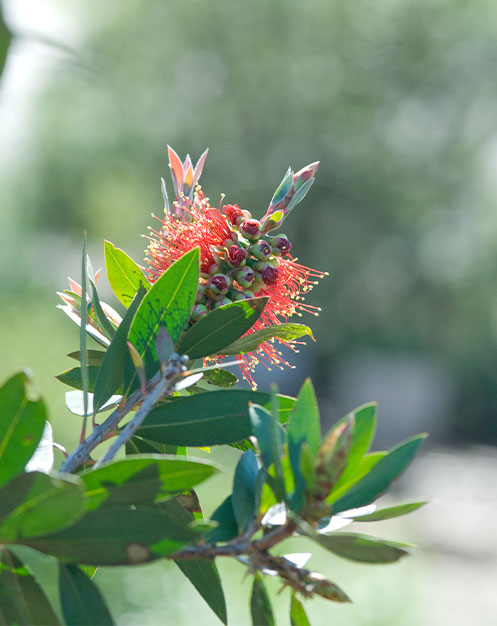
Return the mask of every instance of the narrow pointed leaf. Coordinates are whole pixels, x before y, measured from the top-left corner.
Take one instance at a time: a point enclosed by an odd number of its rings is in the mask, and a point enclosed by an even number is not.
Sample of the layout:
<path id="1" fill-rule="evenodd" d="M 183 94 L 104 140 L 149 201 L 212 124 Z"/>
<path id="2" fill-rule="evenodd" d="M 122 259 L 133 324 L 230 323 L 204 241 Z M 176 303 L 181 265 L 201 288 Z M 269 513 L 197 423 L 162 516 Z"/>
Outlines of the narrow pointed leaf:
<path id="1" fill-rule="evenodd" d="M 254 401 L 258 404 L 270 406 L 270 395 L 266 393 L 241 390 L 223 390 L 199 394 L 194 396 L 173 399 L 153 409 L 146 418 L 136 434 L 148 440 L 175 445 L 206 446 L 237 442 L 245 439 L 252 434 L 252 426 L 249 415 L 249 403 Z M 279 402 L 279 421 L 284 423 L 295 400 L 286 396 L 278 396 Z"/>
<path id="2" fill-rule="evenodd" d="M 129 307 L 136 293 L 142 285 L 146 292 L 151 286 L 139 267 L 124 251 L 116 247 L 110 241 L 105 241 L 105 259 L 107 276 L 112 289 L 117 298 L 125 307 Z"/>
<path id="3" fill-rule="evenodd" d="M 66 626 L 112 626 L 114 622 L 99 589 L 81 569 L 75 565 L 64 565 L 59 562 L 59 590 L 62 609 Z"/>
<path id="4" fill-rule="evenodd" d="M 41 439 L 45 427 L 46 411 L 43 401 L 39 399 L 33 399 L 28 395 L 29 379 L 25 372 L 19 372 L 6 381 L 0 389 L 0 487 L 23 471 L 25 466 L 34 453 Z"/>
<path id="5" fill-rule="evenodd" d="M 221 368 L 217 368 L 219 369 L 206 370 L 203 375 L 203 380 L 212 385 L 228 388 L 234 386 L 238 382 L 238 378 L 233 374 L 227 370 Z"/>
<path id="6" fill-rule="evenodd" d="M 354 516 L 353 519 L 357 522 L 374 522 L 393 518 L 407 514 L 414 511 L 427 504 L 426 500 L 421 502 L 416 502 L 399 505 L 377 510 L 372 513 L 365 515 Z"/>
<path id="7" fill-rule="evenodd" d="M 255 626 L 274 626 L 275 622 L 268 593 L 265 587 L 261 574 L 256 574 L 254 578 L 250 602 L 252 625 Z"/>
<path id="8" fill-rule="evenodd" d="M 60 622 L 49 601 L 34 577 L 24 564 L 11 552 L 5 549 L 0 549 L 0 625 L 28 624 L 34 626 L 58 625 Z"/>
<path id="9" fill-rule="evenodd" d="M 256 497 L 256 482 L 259 469 L 255 455 L 252 450 L 247 450 L 240 458 L 236 467 L 233 484 L 232 503 L 234 513 L 240 533 L 244 532 L 255 515 L 257 506 Z"/>
<path id="10" fill-rule="evenodd" d="M 215 564 L 208 561 L 197 559 L 187 560 L 175 560 L 176 564 L 182 572 L 190 581 L 214 612 L 224 624 L 227 624 L 227 612 L 224 594 L 218 570 Z"/>
<path id="11" fill-rule="evenodd" d="M 257 330 L 240 338 L 221 350 L 222 354 L 229 355 L 241 354 L 254 351 L 265 341 L 269 341 L 275 338 L 285 341 L 292 341 L 300 338 L 306 335 L 313 339 L 312 331 L 309 327 L 303 324 L 291 323 L 284 323 Z"/>
<path id="12" fill-rule="evenodd" d="M 128 333 L 134 318 L 145 294 L 145 287 L 139 286 L 134 298 L 131 303 L 106 352 L 96 376 L 94 389 L 93 410 L 95 415 L 99 410 L 123 385 L 125 369 L 125 360 L 128 353 L 127 338 Z"/>
<path id="13" fill-rule="evenodd" d="M 370 471 L 338 500 L 333 503 L 332 509 L 333 513 L 363 506 L 373 501 L 386 491 L 392 482 L 402 474 L 414 458 L 420 445 L 425 438 L 425 433 L 409 439 L 390 450 L 388 454 L 376 463 Z"/>
<path id="14" fill-rule="evenodd" d="M 164 325 L 172 340 L 176 343 L 188 321 L 193 307 L 198 286 L 199 272 L 199 249 L 195 248 L 181 257 L 167 269 L 153 285 L 143 299 L 139 307 L 130 329 L 128 337 L 131 342 L 137 349 L 145 363 L 153 367 L 158 363 L 155 344 L 160 327 Z"/>
<path id="15" fill-rule="evenodd" d="M 81 367 L 74 367 L 59 373 L 56 377 L 59 381 L 66 385 L 79 390 L 83 390 L 82 370 Z M 87 367 L 88 379 L 88 392 L 93 393 L 94 392 L 99 366 L 90 365 Z M 122 393 L 122 380 L 120 392 Z"/>
<path id="16" fill-rule="evenodd" d="M 229 541 L 238 535 L 238 526 L 233 507 L 232 501 L 232 497 L 230 494 L 214 512 L 211 516 L 212 520 L 218 523 L 218 526 L 208 533 L 205 538 L 206 542 L 220 542 Z"/>
<path id="17" fill-rule="evenodd" d="M 104 504 L 137 504 L 141 502 L 151 502 L 169 497 L 173 494 L 188 490 L 211 476 L 218 471 L 218 467 L 207 461 L 155 454 L 143 454 L 106 464 L 95 470 L 84 471 L 80 476 L 85 485 L 87 501 L 86 502 L 87 510 L 92 510 Z"/>
<path id="18" fill-rule="evenodd" d="M 302 603 L 298 599 L 294 593 L 292 593 L 290 609 L 290 620 L 291 626 L 310 626 L 310 624 L 306 614 Z"/>
<path id="19" fill-rule="evenodd" d="M 95 350 L 91 349 L 87 350 L 87 354 L 86 358 L 87 360 L 88 366 L 100 366 L 106 353 L 101 350 Z M 76 360 L 80 362 L 80 354 L 79 350 L 67 354 L 67 356 Z"/>
<path id="20" fill-rule="evenodd" d="M 216 308 L 200 319 L 188 330 L 177 346 L 177 351 L 181 354 L 186 354 L 192 359 L 200 358 L 218 353 L 233 354 L 232 352 L 226 352 L 226 348 L 250 329 L 260 316 L 269 299 L 265 297 L 260 297 L 235 302 Z"/>
<path id="21" fill-rule="evenodd" d="M 257 440 L 257 444 L 259 448 L 263 465 L 267 471 L 273 464 L 274 468 L 274 480 L 272 484 L 273 491 L 278 499 L 285 500 L 286 496 L 285 484 L 281 460 L 285 435 L 284 430 L 272 413 L 261 406 L 253 404 L 249 409 L 249 413 L 251 420 L 253 433 Z"/>
<path id="22" fill-rule="evenodd" d="M 151 561 L 174 553 L 201 535 L 199 530 L 175 522 L 159 511 L 147 508 L 134 509 L 109 507 L 90 512 L 70 527 L 63 530 L 33 539 L 24 539 L 18 541 L 44 553 L 53 555 L 63 562 L 74 562 L 99 566 L 112 565 L 132 565 Z"/>
<path id="23" fill-rule="evenodd" d="M 81 311 L 80 338 L 81 372 L 81 376 L 83 396 L 84 415 L 82 435 L 84 438 L 86 427 L 86 417 L 88 414 L 88 390 L 89 392 L 88 365 L 86 359 L 86 346 L 87 342 L 86 331 L 87 313 L 86 309 L 87 297 L 87 289 L 88 257 L 86 251 L 86 231 L 84 235 L 83 245 L 81 283 L 81 300 L 82 304 Z"/>
<path id="24" fill-rule="evenodd" d="M 115 333 L 115 329 L 114 328 L 107 317 L 102 307 L 95 283 L 92 279 L 90 281 L 92 292 L 92 306 L 95 318 L 98 325 L 103 334 L 111 341 Z"/>

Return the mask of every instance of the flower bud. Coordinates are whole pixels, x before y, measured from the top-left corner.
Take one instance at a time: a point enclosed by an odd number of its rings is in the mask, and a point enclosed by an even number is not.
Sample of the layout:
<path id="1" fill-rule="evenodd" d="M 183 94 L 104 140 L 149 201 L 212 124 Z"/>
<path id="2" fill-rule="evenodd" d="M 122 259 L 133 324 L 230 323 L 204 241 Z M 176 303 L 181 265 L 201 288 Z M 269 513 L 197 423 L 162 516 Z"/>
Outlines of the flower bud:
<path id="1" fill-rule="evenodd" d="M 201 283 L 198 285 L 197 292 L 195 302 L 198 304 L 204 301 L 206 293 L 206 289 L 205 284 Z"/>
<path id="2" fill-rule="evenodd" d="M 201 304 L 196 304 L 193 309 L 192 313 L 191 318 L 193 321 L 197 321 L 202 317 L 208 313 L 208 310 L 206 306 Z"/>
<path id="3" fill-rule="evenodd" d="M 231 304 L 232 302 L 232 300 L 226 297 L 221 298 L 221 299 L 214 303 L 214 308 L 218 308 L 227 304 Z"/>
<path id="4" fill-rule="evenodd" d="M 230 278 L 224 275 L 219 273 L 210 277 L 207 283 L 206 288 L 207 295 L 213 299 L 217 299 L 221 296 L 226 295 L 231 284 Z"/>
<path id="5" fill-rule="evenodd" d="M 253 270 L 249 267 L 244 267 L 238 271 L 235 275 L 235 279 L 238 284 L 242 287 L 246 288 L 251 286 L 253 282 L 254 278 L 254 274 Z"/>
<path id="6" fill-rule="evenodd" d="M 237 291 L 234 296 L 233 300 L 235 301 L 239 301 L 248 299 L 254 297 L 254 293 L 252 291 L 248 290 L 243 290 L 245 291 Z"/>
<path id="7" fill-rule="evenodd" d="M 272 285 L 277 281 L 279 273 L 278 269 L 269 264 L 264 261 L 260 261 L 255 264 L 256 276 L 257 280 L 259 278 L 257 274 L 259 274 L 262 279 L 263 283 L 267 285 Z"/>
<path id="8" fill-rule="evenodd" d="M 260 232 L 261 226 L 259 221 L 254 219 L 246 219 L 240 226 L 240 233 L 245 237 L 250 240 L 257 240 L 259 236 Z"/>
<path id="9" fill-rule="evenodd" d="M 231 245 L 227 251 L 226 259 L 230 266 L 234 268 L 242 267 L 245 264 L 248 254 L 246 250 L 236 245 Z"/>
<path id="10" fill-rule="evenodd" d="M 244 221 L 245 217 L 243 212 L 237 204 L 233 205 L 225 205 L 222 209 L 222 211 L 226 216 L 232 225 L 238 226 Z"/>
<path id="11" fill-rule="evenodd" d="M 260 260 L 264 260 L 270 256 L 272 252 L 272 248 L 265 240 L 260 240 L 256 243 L 251 245 L 249 249 L 250 253 L 256 258 Z"/>
<path id="12" fill-rule="evenodd" d="M 289 253 L 292 247 L 292 244 L 284 234 L 279 234 L 278 236 L 272 237 L 270 241 L 273 253 L 278 256 L 284 256 Z"/>

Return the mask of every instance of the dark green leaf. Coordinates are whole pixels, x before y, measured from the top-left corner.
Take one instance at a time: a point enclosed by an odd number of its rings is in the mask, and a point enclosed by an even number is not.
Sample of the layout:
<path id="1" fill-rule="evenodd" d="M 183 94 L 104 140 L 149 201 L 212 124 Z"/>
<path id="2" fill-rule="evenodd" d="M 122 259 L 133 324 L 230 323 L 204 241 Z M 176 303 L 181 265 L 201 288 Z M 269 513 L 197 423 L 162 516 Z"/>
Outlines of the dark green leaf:
<path id="1" fill-rule="evenodd" d="M 314 461 L 320 447 L 320 415 L 314 390 L 311 380 L 307 379 L 300 390 L 297 401 L 291 414 L 288 426 L 288 452 L 295 483 L 295 491 L 292 497 L 291 506 L 294 511 L 300 510 L 304 503 L 303 498 L 306 482 L 301 471 L 301 448 L 303 443 L 307 441 L 306 461 Z"/>
<path id="2" fill-rule="evenodd" d="M 245 336 L 241 337 L 222 350 L 222 354 L 231 355 L 241 354 L 253 351 L 257 349 L 261 343 L 277 338 L 283 341 L 292 341 L 307 335 L 313 339 L 312 330 L 307 326 L 302 324 L 292 323 L 284 323 L 257 330 Z"/>
<path id="3" fill-rule="evenodd" d="M 393 518 L 407 514 L 414 511 L 427 504 L 426 500 L 421 502 L 416 502 L 403 504 L 382 509 L 373 512 L 373 513 L 366 515 L 358 515 L 353 517 L 354 521 L 361 522 L 374 522 Z"/>
<path id="4" fill-rule="evenodd" d="M 73 367 L 57 375 L 56 378 L 61 382 L 73 388 L 81 390 L 83 389 L 82 375 L 82 371 L 80 367 Z M 99 370 L 99 366 L 89 365 L 87 369 L 88 373 L 88 391 L 93 393 L 95 386 L 96 379 Z M 122 391 L 122 379 L 121 381 L 121 393 Z"/>
<path id="5" fill-rule="evenodd" d="M 140 286 L 143 286 L 145 290 L 149 290 L 150 284 L 139 267 L 124 251 L 116 247 L 110 241 L 105 241 L 105 259 L 107 276 L 112 289 L 119 300 L 125 307 L 129 306 Z"/>
<path id="6" fill-rule="evenodd" d="M 145 287 L 139 286 L 135 296 L 132 301 L 107 350 L 97 374 L 95 382 L 95 389 L 93 402 L 94 406 L 94 414 L 96 414 L 109 398 L 118 391 L 124 380 L 125 364 L 125 359 L 128 353 L 127 336 L 131 325 L 145 294 Z"/>
<path id="7" fill-rule="evenodd" d="M 64 565 L 59 563 L 59 587 L 61 604 L 65 622 L 69 626 L 112 626 L 114 622 L 103 598 L 97 587 L 80 568 L 74 565 Z"/>
<path id="8" fill-rule="evenodd" d="M 103 310 L 97 290 L 96 286 L 93 280 L 90 280 L 92 291 L 92 307 L 96 322 L 97 322 L 98 326 L 104 335 L 111 341 L 115 333 L 115 329 L 105 314 Z"/>
<path id="9" fill-rule="evenodd" d="M 207 356 L 222 352 L 226 353 L 224 349 L 250 329 L 255 322 L 260 316 L 269 299 L 268 297 L 261 297 L 238 301 L 222 306 L 213 310 L 196 322 L 187 332 L 177 346 L 177 351 L 181 354 L 186 354 L 193 359 Z"/>
<path id="10" fill-rule="evenodd" d="M 261 574 L 255 574 L 250 603 L 252 622 L 253 626 L 274 626 L 275 622 L 270 602 L 269 596 L 265 587 Z"/>
<path id="11" fill-rule="evenodd" d="M 0 551 L 0 624 L 5 626 L 20 625 L 30 625 L 37 626 L 58 625 L 60 622 L 43 591 L 31 573 L 13 553 L 4 549 Z"/>
<path id="12" fill-rule="evenodd" d="M 295 593 L 292 593 L 291 599 L 290 612 L 290 618 L 291 626 L 310 626 L 310 624 L 302 604 L 296 597 Z"/>
<path id="13" fill-rule="evenodd" d="M 0 543 L 35 537 L 67 526 L 80 517 L 84 510 L 84 498 L 82 484 L 78 477 L 67 474 L 62 474 L 55 476 L 50 476 L 40 472 L 29 472 L 16 477 L 0 490 Z"/>
<path id="14" fill-rule="evenodd" d="M 422 434 L 409 439 L 390 450 L 388 454 L 376 463 L 370 471 L 338 500 L 333 503 L 332 509 L 333 513 L 363 506 L 373 501 L 386 491 L 390 485 L 408 466 L 412 461 L 421 443 L 427 435 Z"/>
<path id="15" fill-rule="evenodd" d="M 233 491 L 231 500 L 234 513 L 240 533 L 245 531 L 255 515 L 257 506 L 256 495 L 256 482 L 259 470 L 256 457 L 252 450 L 247 450 L 240 458 L 236 467 L 233 484 Z"/>
<path id="16" fill-rule="evenodd" d="M 274 465 L 275 475 L 275 479 L 271 485 L 277 498 L 281 500 L 285 500 L 286 496 L 285 484 L 283 474 L 281 459 L 283 452 L 283 446 L 285 435 L 283 428 L 276 420 L 272 413 L 261 406 L 252 404 L 249 408 L 249 413 L 251 420 L 253 433 L 257 440 L 257 444 L 259 448 L 263 465 L 267 471 L 271 467 L 269 466 Z"/>
<path id="17" fill-rule="evenodd" d="M 232 501 L 232 497 L 230 494 L 215 511 L 211 516 L 211 519 L 218 522 L 218 526 L 208 533 L 205 538 L 206 542 L 221 542 L 228 541 L 234 538 L 238 535 L 238 527 L 233 508 Z"/>
<path id="18" fill-rule="evenodd" d="M 41 439 L 44 430 L 46 418 L 46 411 L 42 399 L 33 399 L 28 395 L 29 389 L 29 379 L 25 372 L 19 372 L 6 381 L 0 389 L 0 486 L 24 470 L 27 463 L 34 453 Z"/>
<path id="19" fill-rule="evenodd" d="M 208 561 L 197 559 L 187 560 L 176 560 L 175 563 L 183 573 L 190 581 L 214 612 L 224 624 L 227 624 L 227 614 L 225 598 L 219 574 L 216 565 Z"/>
<path id="20" fill-rule="evenodd" d="M 234 386 L 238 382 L 238 378 L 232 373 L 227 370 L 221 368 L 217 368 L 219 369 L 206 370 L 203 375 L 203 380 L 210 384 L 215 386 L 228 388 Z"/>
<path id="21" fill-rule="evenodd" d="M 142 502 L 150 502 L 166 498 L 172 494 L 182 492 L 190 489 L 215 473 L 219 469 L 207 461 L 163 456 L 156 454 L 149 454 L 125 459 L 106 464 L 95 470 L 89 470 L 79 475 L 85 484 L 87 500 L 87 510 L 92 510 L 99 507 L 102 503 L 109 504 L 136 504 Z"/>
<path id="22" fill-rule="evenodd" d="M 151 411 L 136 434 L 146 439 L 175 445 L 204 446 L 232 443 L 245 439 L 253 433 L 248 408 L 250 402 L 270 406 L 270 395 L 266 393 L 241 390 L 222 390 L 181 398 L 175 398 L 157 407 Z M 284 422 L 295 400 L 286 396 L 278 396 L 280 406 L 279 419 Z"/>
<path id="23" fill-rule="evenodd" d="M 153 285 L 143 299 L 131 326 L 128 337 L 131 342 L 137 349 L 141 357 L 145 361 L 158 362 L 155 350 L 155 343 L 160 326 L 164 326 L 174 342 L 177 342 L 190 317 L 198 287 L 199 273 L 199 249 L 195 248 L 184 255 L 171 265 Z"/>
<path id="24" fill-rule="evenodd" d="M 104 357 L 106 352 L 99 350 L 89 349 L 86 354 L 87 354 L 86 358 L 88 366 L 100 366 Z M 76 360 L 80 362 L 80 354 L 79 350 L 67 354 L 67 356 Z"/>
<path id="25" fill-rule="evenodd" d="M 368 403 L 359 407 L 340 420 L 339 424 L 353 417 L 354 423 L 354 428 L 352 434 L 352 439 L 346 468 L 341 476 L 335 485 L 334 490 L 338 490 L 344 485 L 350 482 L 357 474 L 361 468 L 361 462 L 363 457 L 368 451 L 373 440 L 376 428 L 377 416 L 377 403 Z"/>
<path id="26" fill-rule="evenodd" d="M 392 563 L 409 554 L 405 549 L 406 545 L 396 542 L 389 541 L 354 533 L 333 533 L 329 535 L 321 534 L 313 530 L 310 526 L 306 525 L 305 530 L 305 535 L 334 554 L 351 560 L 368 563 Z"/>
<path id="27" fill-rule="evenodd" d="M 108 507 L 88 513 L 75 524 L 64 530 L 34 539 L 18 541 L 42 552 L 53 555 L 63 562 L 73 562 L 96 565 L 131 565 L 146 562 L 172 554 L 199 536 L 199 530 L 175 523 L 162 513 L 156 510 L 142 508 L 138 509 L 114 508 Z"/>

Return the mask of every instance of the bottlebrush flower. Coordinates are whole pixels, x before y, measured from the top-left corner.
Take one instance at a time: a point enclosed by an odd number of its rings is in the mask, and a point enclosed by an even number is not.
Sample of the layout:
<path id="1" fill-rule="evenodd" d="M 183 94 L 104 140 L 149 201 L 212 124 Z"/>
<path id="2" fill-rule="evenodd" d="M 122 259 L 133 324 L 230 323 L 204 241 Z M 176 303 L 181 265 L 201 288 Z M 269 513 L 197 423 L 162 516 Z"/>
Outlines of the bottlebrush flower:
<path id="1" fill-rule="evenodd" d="M 305 194 L 314 180 L 317 164 L 312 164 L 295 174 L 290 170 L 275 193 L 265 216 L 261 222 L 252 218 L 251 213 L 234 204 L 227 204 L 218 209 L 211 206 L 197 183 L 208 151 L 206 150 L 194 169 L 188 156 L 183 163 L 172 149 L 168 147 L 170 165 L 177 199 L 170 208 L 164 181 L 162 185 L 165 203 L 165 216 L 159 219 L 160 229 L 150 229 L 149 244 L 147 252 L 149 278 L 153 282 L 175 261 L 194 247 L 200 247 L 201 263 L 201 277 L 191 324 L 214 308 L 248 297 L 267 296 L 269 300 L 261 316 L 248 333 L 287 321 L 294 315 L 300 316 L 305 312 L 317 315 L 318 308 L 304 303 L 305 295 L 316 283 L 315 279 L 328 274 L 301 265 L 289 253 L 292 246 L 285 234 L 269 235 L 274 223 L 279 226 L 286 215 Z M 252 374 L 255 365 L 262 363 L 269 369 L 273 366 L 290 366 L 274 342 L 263 342 L 255 352 L 237 356 L 244 378 L 254 386 Z M 293 342 L 278 341 L 295 350 Z"/>

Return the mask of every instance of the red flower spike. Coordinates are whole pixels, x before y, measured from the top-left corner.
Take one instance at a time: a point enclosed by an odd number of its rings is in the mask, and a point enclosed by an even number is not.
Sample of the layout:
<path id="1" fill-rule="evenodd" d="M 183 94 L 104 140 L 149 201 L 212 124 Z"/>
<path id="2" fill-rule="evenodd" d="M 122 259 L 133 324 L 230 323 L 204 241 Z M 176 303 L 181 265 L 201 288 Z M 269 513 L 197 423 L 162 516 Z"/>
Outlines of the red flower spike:
<path id="1" fill-rule="evenodd" d="M 292 245 L 284 235 L 271 238 L 270 244 L 259 239 L 260 222 L 251 218 L 249 213 L 235 204 L 222 206 L 222 212 L 210 206 L 198 184 L 190 200 L 184 195 L 179 203 L 180 209 L 175 216 L 167 211 L 158 230 L 151 230 L 147 253 L 149 265 L 148 271 L 151 282 L 155 280 L 176 260 L 194 247 L 200 247 L 201 259 L 201 276 L 192 323 L 205 314 L 208 309 L 249 297 L 268 296 L 269 300 L 261 316 L 248 333 L 287 321 L 294 315 L 300 316 L 305 312 L 317 315 L 318 308 L 304 304 L 305 295 L 316 283 L 315 278 L 323 278 L 327 274 L 300 265 L 289 253 Z M 243 377 L 255 387 L 252 373 L 256 364 L 261 363 L 268 368 L 290 366 L 278 349 L 278 342 L 263 342 L 255 352 L 237 356 Z M 170 160 L 176 191 L 182 194 L 184 183 L 188 187 L 191 182 L 192 170 L 189 156 L 183 165 L 174 151 L 170 149 Z M 289 170 L 288 195 L 293 196 L 300 187 L 312 181 L 318 164 L 313 164 L 295 174 Z M 196 184 L 205 160 L 205 152 L 192 173 Z M 277 341 L 294 350 L 294 342 Z M 223 357 L 214 357 L 208 361 L 222 361 Z M 244 247 L 255 240 L 248 249 Z"/>

